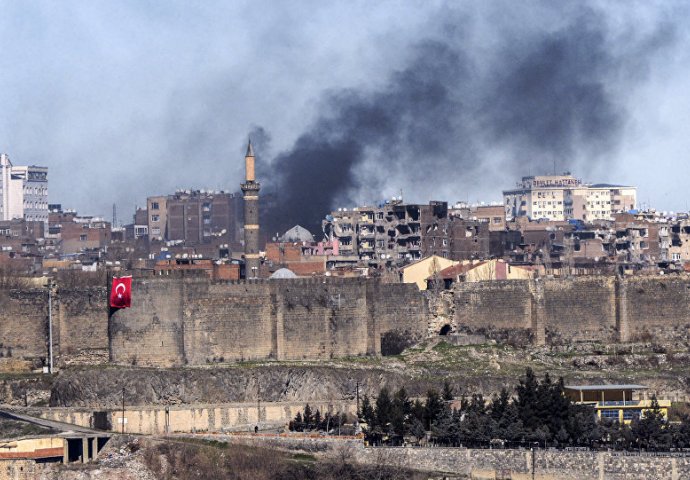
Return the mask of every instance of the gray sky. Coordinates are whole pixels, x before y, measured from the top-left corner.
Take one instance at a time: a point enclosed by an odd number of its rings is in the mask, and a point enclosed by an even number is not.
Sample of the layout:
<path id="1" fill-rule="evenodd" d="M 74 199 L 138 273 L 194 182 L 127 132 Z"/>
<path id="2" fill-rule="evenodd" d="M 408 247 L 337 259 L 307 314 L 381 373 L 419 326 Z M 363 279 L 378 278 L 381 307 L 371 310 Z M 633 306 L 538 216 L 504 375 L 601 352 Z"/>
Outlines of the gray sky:
<path id="1" fill-rule="evenodd" d="M 257 173 L 267 189 L 286 194 L 285 204 L 294 209 L 315 197 L 311 218 L 330 207 L 375 202 L 404 190 L 406 200 L 500 200 L 500 190 L 511 187 L 520 175 L 568 169 L 588 181 L 637 184 L 640 200 L 662 210 L 686 210 L 690 171 L 686 157 L 690 144 L 690 43 L 686 32 L 690 13 L 681 2 L 384 2 L 302 2 L 18 1 L 0 0 L 0 148 L 16 163 L 49 166 L 50 201 L 90 214 L 110 215 L 112 204 L 117 202 L 120 219 L 129 222 L 135 205 L 144 205 L 146 195 L 171 193 L 176 187 L 236 190 L 242 175 L 242 157 L 248 133 L 255 136 L 263 170 Z"/>

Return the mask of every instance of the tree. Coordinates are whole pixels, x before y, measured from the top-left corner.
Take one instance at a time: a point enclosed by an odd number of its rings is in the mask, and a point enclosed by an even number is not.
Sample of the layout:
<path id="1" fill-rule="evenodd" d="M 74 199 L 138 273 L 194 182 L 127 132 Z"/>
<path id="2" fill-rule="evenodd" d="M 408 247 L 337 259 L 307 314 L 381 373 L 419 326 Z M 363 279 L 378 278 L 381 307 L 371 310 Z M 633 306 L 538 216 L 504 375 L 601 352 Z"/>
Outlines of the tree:
<path id="1" fill-rule="evenodd" d="M 510 396 L 508 391 L 504 386 L 498 395 L 493 397 L 490 408 L 491 415 L 494 420 L 498 422 L 502 419 L 508 407 L 510 400 Z"/>
<path id="2" fill-rule="evenodd" d="M 369 398 L 366 394 L 363 397 L 362 402 L 358 416 L 366 423 L 370 425 L 374 420 L 374 411 Z"/>
<path id="3" fill-rule="evenodd" d="M 383 386 L 376 401 L 376 423 L 381 427 L 384 432 L 388 432 L 393 419 L 393 405 L 388 388 Z"/>
<path id="4" fill-rule="evenodd" d="M 538 411 L 539 403 L 538 391 L 539 383 L 531 368 L 527 368 L 525 376 L 519 380 L 519 384 L 516 388 L 517 397 L 516 402 L 518 413 L 524 427 L 528 430 L 535 430 L 540 426 L 541 422 Z"/>
<path id="5" fill-rule="evenodd" d="M 436 390 L 431 389 L 427 393 L 426 400 L 424 408 L 424 417 L 423 421 L 426 429 L 430 431 L 432 423 L 440 413 L 442 410 L 444 405 L 439 394 Z"/>
<path id="6" fill-rule="evenodd" d="M 402 387 L 395 393 L 392 404 L 391 421 L 393 430 L 396 435 L 402 436 L 406 433 L 412 408 L 412 404 L 404 387 Z"/>
<path id="7" fill-rule="evenodd" d="M 426 430 L 421 420 L 413 416 L 410 426 L 410 434 L 416 438 L 418 442 L 426 435 Z"/>
<path id="8" fill-rule="evenodd" d="M 314 419 L 311 408 L 308 403 L 306 404 L 304 409 L 303 420 L 306 429 L 311 429 Z"/>
<path id="9" fill-rule="evenodd" d="M 322 418 L 321 414 L 319 409 L 317 409 L 314 415 L 314 420 L 313 420 L 315 427 L 317 430 L 321 428 Z"/>
<path id="10" fill-rule="evenodd" d="M 446 379 L 443 386 L 442 397 L 444 401 L 452 401 L 454 398 L 454 394 L 453 389 L 447 380 Z"/>
<path id="11" fill-rule="evenodd" d="M 652 449 L 664 449 L 669 447 L 672 439 L 663 414 L 659 406 L 656 395 L 652 395 L 652 399 L 651 408 L 645 411 L 642 417 L 633 421 L 631 427 L 631 431 L 638 445 L 643 448 Z"/>
<path id="12" fill-rule="evenodd" d="M 432 434 L 436 441 L 447 446 L 453 444 L 455 438 L 453 413 L 447 405 L 443 405 L 443 407 L 432 422 L 431 428 Z"/>
<path id="13" fill-rule="evenodd" d="M 303 420 L 301 412 L 298 412 L 293 422 L 291 422 L 290 429 L 291 430 L 300 432 L 304 430 L 303 424 Z"/>

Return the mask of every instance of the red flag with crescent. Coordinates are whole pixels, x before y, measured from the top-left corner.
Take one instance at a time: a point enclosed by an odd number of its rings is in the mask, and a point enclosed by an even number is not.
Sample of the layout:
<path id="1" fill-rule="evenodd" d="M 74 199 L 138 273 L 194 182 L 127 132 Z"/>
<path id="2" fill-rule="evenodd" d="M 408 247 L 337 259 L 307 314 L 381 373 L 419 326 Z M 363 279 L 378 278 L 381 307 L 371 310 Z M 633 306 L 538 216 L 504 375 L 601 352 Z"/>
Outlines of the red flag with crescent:
<path id="1" fill-rule="evenodd" d="M 124 277 L 113 277 L 110 298 L 110 306 L 114 308 L 126 308 L 131 307 L 131 288 L 132 276 L 126 276 Z"/>

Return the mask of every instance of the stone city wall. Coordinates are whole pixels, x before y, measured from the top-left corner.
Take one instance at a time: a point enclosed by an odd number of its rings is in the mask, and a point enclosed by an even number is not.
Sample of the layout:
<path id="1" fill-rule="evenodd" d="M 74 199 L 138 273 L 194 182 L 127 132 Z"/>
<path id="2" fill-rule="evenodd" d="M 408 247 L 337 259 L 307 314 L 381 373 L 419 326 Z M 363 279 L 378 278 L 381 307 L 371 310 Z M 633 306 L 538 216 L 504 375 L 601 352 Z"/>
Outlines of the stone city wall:
<path id="1" fill-rule="evenodd" d="M 15 371 L 22 367 L 26 369 L 48 366 L 49 360 L 49 298 L 47 289 L 8 290 L 0 288 L 0 370 L 5 371 Z M 86 352 L 96 352 L 101 359 L 107 358 L 108 336 L 106 293 L 105 288 L 87 288 L 55 291 L 52 296 L 52 330 L 54 363 L 82 355 Z"/>
<path id="2" fill-rule="evenodd" d="M 581 341 L 603 342 L 656 341 L 663 343 L 687 338 L 690 333 L 690 276 L 638 277 L 625 278 L 592 276 L 567 279 L 551 279 L 496 281 L 457 284 L 454 288 L 455 322 L 458 330 L 470 333 L 484 333 L 491 337 L 502 339 L 523 335 L 535 344 L 562 344 Z"/>
<path id="3" fill-rule="evenodd" d="M 690 457 L 655 456 L 650 454 L 634 455 L 625 455 L 614 452 L 582 452 L 551 450 L 505 450 L 442 448 L 361 448 L 354 451 L 359 462 L 385 464 L 438 472 L 462 474 L 470 478 L 481 479 L 499 479 L 526 480 L 530 479 L 551 480 L 681 480 L 690 477 Z"/>
<path id="4" fill-rule="evenodd" d="M 417 337 L 423 336 L 426 320 L 426 302 L 413 285 L 387 284 L 365 279 L 303 279 L 216 283 L 200 278 L 173 279 L 165 278 L 136 279 L 132 287 L 135 297 L 132 308 L 114 312 L 110 320 L 110 355 L 113 362 L 126 364 L 162 366 L 210 364 L 220 362 L 273 359 L 282 360 L 323 359 L 346 356 L 375 355 L 380 352 L 380 335 L 396 328 Z"/>
<path id="5" fill-rule="evenodd" d="M 112 312 L 109 318 L 106 287 L 56 290 L 52 297 L 54 364 L 114 362 L 123 364 L 160 366 L 199 365 L 237 361 L 275 359 L 279 360 L 328 359 L 334 357 L 381 354 L 381 336 L 392 329 L 418 337 L 424 336 L 428 320 L 426 300 L 413 284 L 390 284 L 368 279 L 312 279 L 215 282 L 202 277 L 135 277 L 132 308 Z M 563 344 L 580 341 L 609 342 L 648 341 L 667 343 L 690 337 L 690 276 L 622 277 L 578 277 L 580 278 L 471 282 L 454 286 L 454 330 L 470 334 L 483 334 L 498 340 L 531 342 L 537 344 Z M 13 290 L 3 289 L 0 293 L 0 371 L 14 371 L 48 365 L 48 293 L 46 289 Z"/>

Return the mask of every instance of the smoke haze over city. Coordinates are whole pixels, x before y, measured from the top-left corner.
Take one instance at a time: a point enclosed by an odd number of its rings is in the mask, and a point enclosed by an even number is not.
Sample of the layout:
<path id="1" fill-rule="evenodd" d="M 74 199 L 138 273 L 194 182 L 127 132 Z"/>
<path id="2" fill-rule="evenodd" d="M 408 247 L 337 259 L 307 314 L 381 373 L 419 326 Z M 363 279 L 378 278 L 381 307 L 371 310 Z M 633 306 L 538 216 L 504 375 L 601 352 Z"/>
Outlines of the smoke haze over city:
<path id="1" fill-rule="evenodd" d="M 686 166 L 690 101 L 685 84 L 690 72 L 689 41 L 684 27 L 690 13 L 683 3 L 527 2 L 451 2 L 243 3 L 73 2 L 65 3 L 0 1 L 0 25 L 5 33 L 0 55 L 4 73 L 0 77 L 0 149 L 18 163 L 49 166 L 50 200 L 90 214 L 108 214 L 114 202 L 127 222 L 136 205 L 143 205 L 147 195 L 166 194 L 178 188 L 239 189 L 247 137 L 251 135 L 258 158 L 258 179 L 272 196 L 271 224 L 302 224 L 311 227 L 333 207 L 379 202 L 402 191 L 406 200 L 496 200 L 523 175 L 568 170 L 587 181 L 626 183 L 639 186 L 639 204 L 669 210 L 687 209 L 685 193 L 690 174 Z"/>

